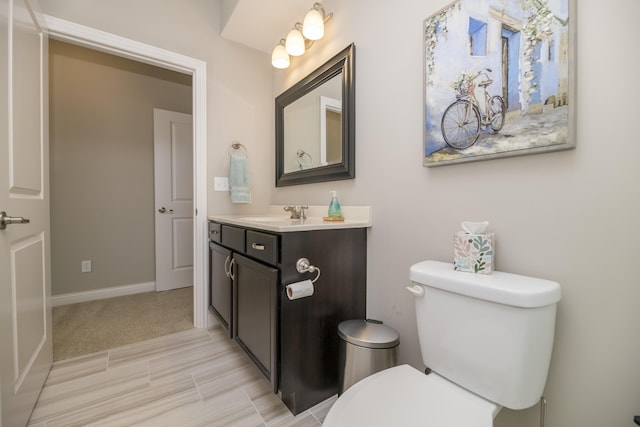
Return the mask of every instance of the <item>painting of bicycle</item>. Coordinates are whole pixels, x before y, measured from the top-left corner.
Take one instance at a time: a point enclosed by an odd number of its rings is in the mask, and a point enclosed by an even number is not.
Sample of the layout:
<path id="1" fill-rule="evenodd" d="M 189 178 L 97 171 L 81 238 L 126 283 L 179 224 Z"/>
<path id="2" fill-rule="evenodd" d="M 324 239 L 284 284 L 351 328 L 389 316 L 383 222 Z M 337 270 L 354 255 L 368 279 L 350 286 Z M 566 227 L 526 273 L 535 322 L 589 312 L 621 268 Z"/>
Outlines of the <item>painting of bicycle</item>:
<path id="1" fill-rule="evenodd" d="M 456 0 L 424 21 L 424 166 L 438 166 L 447 164 L 569 149 L 575 148 L 574 129 L 575 87 L 574 50 L 575 40 L 575 0 Z"/>

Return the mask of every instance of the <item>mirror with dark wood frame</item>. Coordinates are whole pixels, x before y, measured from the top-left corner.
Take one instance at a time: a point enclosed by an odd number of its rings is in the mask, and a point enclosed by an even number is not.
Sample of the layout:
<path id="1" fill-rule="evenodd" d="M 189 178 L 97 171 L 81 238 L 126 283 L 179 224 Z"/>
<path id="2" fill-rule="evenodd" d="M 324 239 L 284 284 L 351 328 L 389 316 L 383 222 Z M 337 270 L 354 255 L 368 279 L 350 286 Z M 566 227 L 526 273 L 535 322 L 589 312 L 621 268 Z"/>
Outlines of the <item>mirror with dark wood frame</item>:
<path id="1" fill-rule="evenodd" d="M 275 98 L 276 159 L 276 187 L 355 178 L 355 45 L 351 44 L 313 72 Z"/>

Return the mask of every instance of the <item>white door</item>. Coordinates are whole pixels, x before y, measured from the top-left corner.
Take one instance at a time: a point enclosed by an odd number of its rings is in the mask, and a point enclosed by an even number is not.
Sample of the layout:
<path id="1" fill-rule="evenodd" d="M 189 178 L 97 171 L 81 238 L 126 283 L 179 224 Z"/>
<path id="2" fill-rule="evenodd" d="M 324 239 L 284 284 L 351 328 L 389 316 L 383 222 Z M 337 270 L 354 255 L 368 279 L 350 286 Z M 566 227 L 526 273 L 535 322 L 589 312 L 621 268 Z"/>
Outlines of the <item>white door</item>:
<path id="1" fill-rule="evenodd" d="M 47 36 L 43 34 L 27 0 L 0 0 L 0 211 L 13 218 L 3 222 L 0 212 L 0 337 L 1 425 L 6 426 L 25 426 L 52 363 L 50 292 L 50 260 L 47 104 Z M 20 217 L 30 220 L 21 224 Z"/>
<path id="2" fill-rule="evenodd" d="M 158 109 L 154 109 L 154 165 L 155 183 L 156 291 L 164 291 L 193 285 L 193 251 L 194 221 L 193 198 L 193 128 L 191 115 Z"/>

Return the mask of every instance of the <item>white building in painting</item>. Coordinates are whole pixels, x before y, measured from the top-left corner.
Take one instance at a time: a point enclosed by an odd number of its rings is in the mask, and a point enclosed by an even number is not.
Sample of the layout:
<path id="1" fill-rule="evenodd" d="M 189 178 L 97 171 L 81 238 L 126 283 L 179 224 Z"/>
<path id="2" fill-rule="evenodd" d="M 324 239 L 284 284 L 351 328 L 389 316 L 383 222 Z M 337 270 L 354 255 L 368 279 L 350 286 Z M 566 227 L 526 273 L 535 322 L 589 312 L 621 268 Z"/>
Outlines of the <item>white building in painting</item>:
<path id="1" fill-rule="evenodd" d="M 444 144 L 440 129 L 440 120 L 444 111 L 455 99 L 454 84 L 466 75 L 473 75 L 487 68 L 493 82 L 487 89 L 490 95 L 501 95 L 509 112 L 519 112 L 523 115 L 541 112 L 544 104 L 556 106 L 568 104 L 568 0 L 459 0 L 425 20 L 425 102 L 426 106 L 425 137 L 428 144 L 425 151 L 435 151 Z"/>

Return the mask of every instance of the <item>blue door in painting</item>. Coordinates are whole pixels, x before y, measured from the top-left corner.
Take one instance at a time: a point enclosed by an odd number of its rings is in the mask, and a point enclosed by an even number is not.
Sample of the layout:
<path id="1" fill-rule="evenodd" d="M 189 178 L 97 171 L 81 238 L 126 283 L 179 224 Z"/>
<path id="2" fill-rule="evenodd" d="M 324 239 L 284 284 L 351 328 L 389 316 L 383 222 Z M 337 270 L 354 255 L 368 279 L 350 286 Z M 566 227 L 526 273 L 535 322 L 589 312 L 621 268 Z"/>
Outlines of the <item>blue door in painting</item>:
<path id="1" fill-rule="evenodd" d="M 503 52 L 503 70 L 506 70 L 503 74 L 503 98 L 506 102 L 508 111 L 517 110 L 521 108 L 519 96 L 519 76 L 520 72 L 519 68 L 520 44 L 521 33 L 518 31 L 514 31 L 504 26 L 502 27 Z"/>

